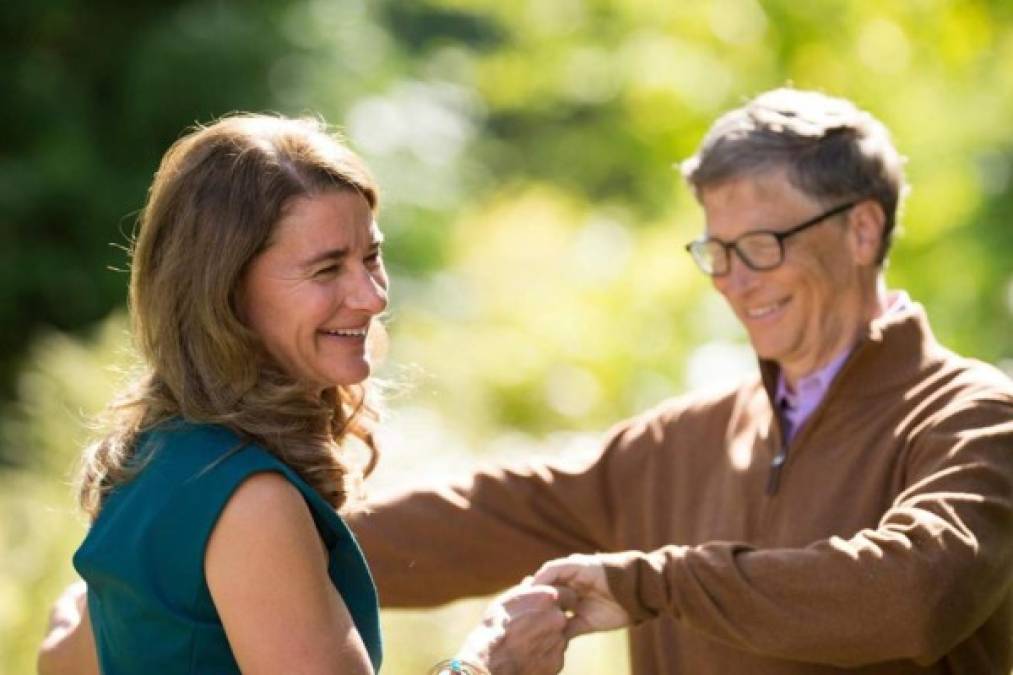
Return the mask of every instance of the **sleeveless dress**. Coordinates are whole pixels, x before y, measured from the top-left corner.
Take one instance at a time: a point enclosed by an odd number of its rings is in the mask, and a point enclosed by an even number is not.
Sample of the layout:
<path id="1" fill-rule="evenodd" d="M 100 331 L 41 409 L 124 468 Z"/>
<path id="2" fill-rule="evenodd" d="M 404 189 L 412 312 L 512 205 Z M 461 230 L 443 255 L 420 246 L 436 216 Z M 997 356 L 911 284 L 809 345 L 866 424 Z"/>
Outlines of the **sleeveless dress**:
<path id="1" fill-rule="evenodd" d="M 136 459 L 144 464 L 137 477 L 112 491 L 73 559 L 75 567 L 88 586 L 88 604 L 103 675 L 145 674 L 182 675 L 240 673 L 209 591 L 204 574 L 204 555 L 209 536 L 226 502 L 243 481 L 257 472 L 274 471 L 288 479 L 302 494 L 329 553 L 329 576 L 346 604 L 375 671 L 379 671 L 382 655 L 376 589 L 356 539 L 333 508 L 289 467 L 262 448 L 245 441 L 224 427 L 186 423 L 174 418 L 139 437 Z M 263 579 L 264 584 L 285 583 L 283 578 Z"/>

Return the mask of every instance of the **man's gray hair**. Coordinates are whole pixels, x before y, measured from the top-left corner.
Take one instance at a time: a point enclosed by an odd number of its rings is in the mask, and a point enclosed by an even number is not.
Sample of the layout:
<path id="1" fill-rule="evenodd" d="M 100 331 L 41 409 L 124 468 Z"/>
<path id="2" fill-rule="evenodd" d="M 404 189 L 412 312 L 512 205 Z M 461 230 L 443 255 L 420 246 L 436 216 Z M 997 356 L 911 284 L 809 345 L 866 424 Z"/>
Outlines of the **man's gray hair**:
<path id="1" fill-rule="evenodd" d="M 783 169 L 792 185 L 807 195 L 828 206 L 847 200 L 870 198 L 880 203 L 886 217 L 879 261 L 885 260 L 892 239 L 899 203 L 907 191 L 903 167 L 905 160 L 896 149 L 884 124 L 849 101 L 820 93 L 789 88 L 779 88 L 759 95 L 742 107 L 725 113 L 711 127 L 696 154 L 681 163 L 682 174 L 699 198 L 703 191 L 732 179 Z"/>

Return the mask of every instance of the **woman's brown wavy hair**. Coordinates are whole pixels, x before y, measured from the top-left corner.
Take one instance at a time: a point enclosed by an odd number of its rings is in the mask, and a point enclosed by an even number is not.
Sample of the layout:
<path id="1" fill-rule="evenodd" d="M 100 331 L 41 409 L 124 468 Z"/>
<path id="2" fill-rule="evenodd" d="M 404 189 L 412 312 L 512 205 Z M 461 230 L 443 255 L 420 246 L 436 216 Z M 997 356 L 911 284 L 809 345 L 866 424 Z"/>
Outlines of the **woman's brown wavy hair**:
<path id="1" fill-rule="evenodd" d="M 379 190 L 362 161 L 316 120 L 244 114 L 229 116 L 180 138 L 166 153 L 155 176 L 132 246 L 129 302 L 135 346 L 143 363 L 141 376 L 108 407 L 105 417 L 108 432 L 84 452 L 79 491 L 81 506 L 91 518 L 96 517 L 108 492 L 131 478 L 140 468 L 134 457 L 138 434 L 169 418 L 222 425 L 263 446 L 296 471 L 336 509 L 345 504 L 354 474 L 341 449 L 351 437 L 362 442 L 371 454 L 366 474 L 376 462 L 377 450 L 370 430 L 377 417 L 368 382 L 339 387 L 323 396 L 314 396 L 281 370 L 237 313 L 237 292 L 249 263 L 269 245 L 274 227 L 293 198 L 336 190 L 356 190 L 376 213 Z M 378 324 L 370 334 L 383 336 Z"/>

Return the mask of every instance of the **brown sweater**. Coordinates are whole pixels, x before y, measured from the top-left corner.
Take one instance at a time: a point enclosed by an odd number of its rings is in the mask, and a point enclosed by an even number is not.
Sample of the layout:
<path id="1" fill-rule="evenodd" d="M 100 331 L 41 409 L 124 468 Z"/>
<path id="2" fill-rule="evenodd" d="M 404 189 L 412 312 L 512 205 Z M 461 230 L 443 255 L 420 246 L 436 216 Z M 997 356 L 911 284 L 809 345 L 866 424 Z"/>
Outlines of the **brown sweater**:
<path id="1" fill-rule="evenodd" d="M 953 355 L 934 341 L 921 307 L 875 321 L 832 384 L 824 400 L 791 442 L 773 494 L 769 473 L 782 438 L 770 401 L 777 368 L 761 363 L 762 375 L 728 393 L 684 397 L 616 427 L 601 452 L 586 461 L 542 463 L 483 471 L 461 484 L 395 495 L 352 521 L 379 584 L 381 603 L 390 606 L 424 606 L 501 589 L 535 570 L 543 561 L 575 552 L 628 551 L 621 564 L 608 568 L 610 587 L 638 624 L 630 633 L 632 672 L 638 675 L 884 673 L 1008 674 L 1013 666 L 1013 388 L 1006 377 L 987 365 Z"/>

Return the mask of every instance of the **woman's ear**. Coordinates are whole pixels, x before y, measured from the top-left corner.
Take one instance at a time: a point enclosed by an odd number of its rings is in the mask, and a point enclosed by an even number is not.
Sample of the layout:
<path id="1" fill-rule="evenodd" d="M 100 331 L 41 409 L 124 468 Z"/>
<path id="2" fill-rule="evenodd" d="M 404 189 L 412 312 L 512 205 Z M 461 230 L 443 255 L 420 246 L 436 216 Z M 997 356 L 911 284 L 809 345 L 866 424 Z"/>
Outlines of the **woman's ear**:
<path id="1" fill-rule="evenodd" d="M 878 265 L 886 219 L 885 213 L 880 204 L 872 199 L 866 199 L 855 205 L 848 214 L 849 240 L 854 260 L 859 264 L 865 266 Z"/>

